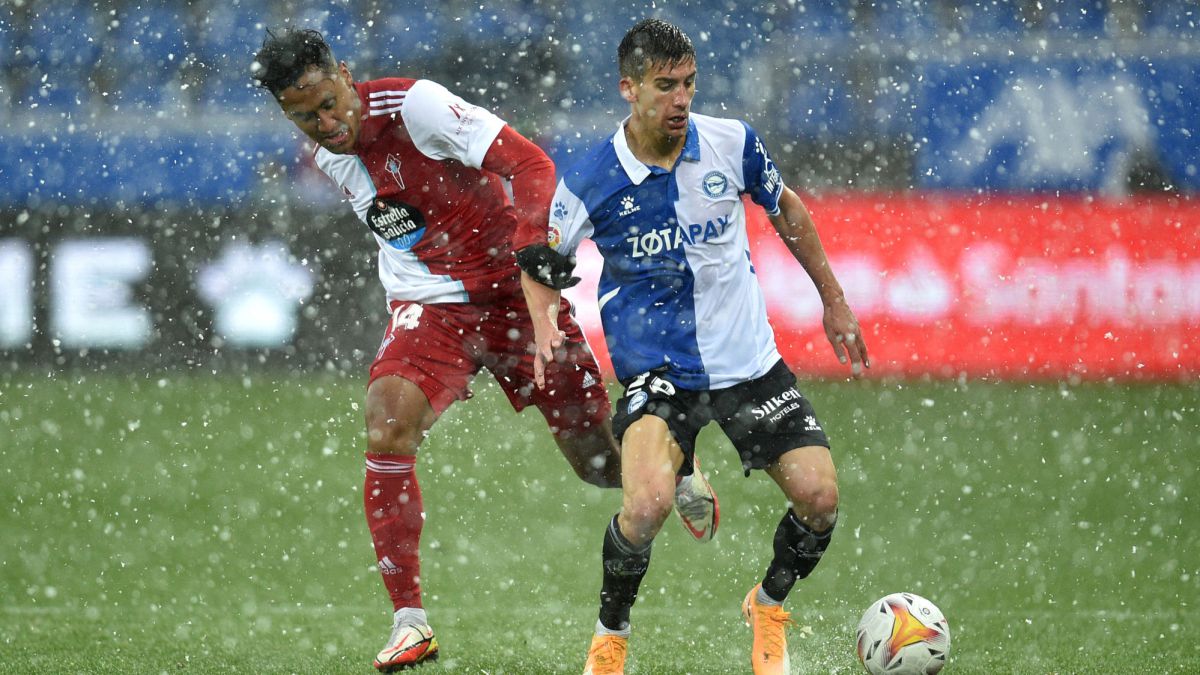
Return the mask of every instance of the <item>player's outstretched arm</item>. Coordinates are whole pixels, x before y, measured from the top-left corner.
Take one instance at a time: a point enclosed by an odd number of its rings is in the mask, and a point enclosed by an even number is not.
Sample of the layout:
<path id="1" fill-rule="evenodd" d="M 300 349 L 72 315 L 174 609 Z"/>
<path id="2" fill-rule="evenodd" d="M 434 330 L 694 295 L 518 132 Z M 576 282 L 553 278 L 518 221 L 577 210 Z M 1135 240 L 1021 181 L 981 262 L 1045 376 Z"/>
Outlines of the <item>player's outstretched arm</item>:
<path id="1" fill-rule="evenodd" d="M 813 282 L 821 298 L 824 310 L 823 321 L 825 333 L 841 363 L 850 362 L 853 375 L 860 375 L 863 367 L 870 367 L 868 352 L 858 321 L 846 301 L 844 293 L 830 265 L 811 216 L 800 197 L 792 190 L 785 186 L 779 201 L 779 213 L 770 217 L 771 222 L 795 258 L 806 271 Z"/>
<path id="2" fill-rule="evenodd" d="M 563 345 L 566 333 L 558 328 L 558 315 L 560 303 L 560 291 L 542 284 L 535 280 L 526 272 L 521 271 L 521 284 L 533 324 L 535 339 L 534 368 L 535 383 L 539 390 L 545 388 L 545 369 L 547 364 L 554 360 L 554 352 Z"/>

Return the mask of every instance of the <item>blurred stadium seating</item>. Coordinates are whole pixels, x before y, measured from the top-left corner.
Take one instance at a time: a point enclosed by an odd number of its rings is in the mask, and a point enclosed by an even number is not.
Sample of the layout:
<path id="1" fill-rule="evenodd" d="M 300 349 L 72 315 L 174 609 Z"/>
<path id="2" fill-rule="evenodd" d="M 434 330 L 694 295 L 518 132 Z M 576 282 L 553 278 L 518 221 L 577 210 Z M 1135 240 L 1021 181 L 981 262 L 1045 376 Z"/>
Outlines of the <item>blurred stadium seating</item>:
<path id="1" fill-rule="evenodd" d="M 1145 4 L 1144 26 L 1147 34 L 1169 38 L 1194 38 L 1200 30 L 1200 4 L 1192 0 L 1148 0 Z"/>
<path id="2" fill-rule="evenodd" d="M 237 109 L 249 108 L 259 98 L 247 75 L 247 54 L 252 54 L 261 42 L 268 17 L 246 3 L 216 3 L 195 23 L 194 64 L 201 73 L 199 88 L 196 94 L 197 107 L 210 111 L 232 108 Z"/>
<path id="3" fill-rule="evenodd" d="M 1061 0 L 1054 5 L 1045 18 L 1045 25 L 1050 31 L 1070 37 L 1093 38 L 1099 37 L 1105 33 L 1106 19 L 1109 15 L 1108 3 L 1104 0 Z"/>
<path id="4" fill-rule="evenodd" d="M 191 23 L 184 10 L 142 5 L 125 5 L 114 12 L 104 47 L 108 53 L 103 56 L 113 71 L 111 96 L 124 107 L 133 107 L 150 112 L 163 108 L 179 94 L 183 60 L 192 48 L 184 27 Z"/>
<path id="5" fill-rule="evenodd" d="M 22 27 L 14 21 L 11 49 L 18 55 L 13 65 L 21 82 L 13 101 L 19 107 L 75 107 L 88 105 L 91 95 L 91 76 L 101 52 L 102 19 L 89 3 L 75 0 L 65 0 L 60 2 L 40 3 L 30 16 L 31 24 Z"/>
<path id="6" fill-rule="evenodd" d="M 559 161 L 569 161 L 573 149 L 609 132 L 625 108 L 615 91 L 615 47 L 629 25 L 645 15 L 674 20 L 690 34 L 701 57 L 697 111 L 744 116 L 769 140 L 783 169 L 819 187 L 845 184 L 870 166 L 876 188 L 1121 191 L 1137 189 L 1121 172 L 1151 167 L 1172 190 L 1200 190 L 1200 52 L 1195 43 L 1200 3 L 1187 0 L 978 0 L 972 3 L 925 0 L 738 2 L 734 0 L 693 0 L 683 3 L 522 0 L 433 2 L 395 5 L 377 0 L 306 1 L 202 0 L 188 4 L 43 0 L 0 7 L 0 203 L 149 201 L 230 202 L 256 198 L 255 173 L 269 154 L 283 164 L 292 141 L 264 96 L 248 84 L 249 63 L 268 26 L 317 27 L 360 78 L 397 74 L 437 79 L 469 99 L 489 107 L 535 138 Z M 1087 161 L 1053 164 L 1039 144 L 1083 152 Z M 857 148 L 854 162 L 837 159 L 846 148 Z M 1006 120 L 984 129 L 979 120 Z M 1086 115 L 1070 107 L 1091 105 Z"/>

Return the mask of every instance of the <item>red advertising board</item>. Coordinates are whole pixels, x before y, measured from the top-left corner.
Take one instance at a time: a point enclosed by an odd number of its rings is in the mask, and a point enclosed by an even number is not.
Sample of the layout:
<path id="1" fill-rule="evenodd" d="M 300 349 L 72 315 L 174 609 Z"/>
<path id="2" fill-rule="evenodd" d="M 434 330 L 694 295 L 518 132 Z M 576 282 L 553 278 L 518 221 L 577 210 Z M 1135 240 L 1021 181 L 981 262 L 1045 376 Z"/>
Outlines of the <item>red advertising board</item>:
<path id="1" fill-rule="evenodd" d="M 1108 201 L 1088 197 L 920 195 L 887 196 L 851 194 L 806 198 L 833 266 L 864 329 L 873 364 L 869 374 L 936 377 L 1190 379 L 1200 373 L 1200 201 L 1162 197 Z M 749 206 L 752 255 L 783 356 L 798 372 L 830 376 L 845 375 L 849 369 L 838 363 L 822 331 L 820 303 L 810 281 L 757 207 Z M 586 282 L 570 294 L 603 365 L 608 363 L 595 307 L 595 290 L 600 264 L 594 247 L 580 252 L 580 270 Z"/>

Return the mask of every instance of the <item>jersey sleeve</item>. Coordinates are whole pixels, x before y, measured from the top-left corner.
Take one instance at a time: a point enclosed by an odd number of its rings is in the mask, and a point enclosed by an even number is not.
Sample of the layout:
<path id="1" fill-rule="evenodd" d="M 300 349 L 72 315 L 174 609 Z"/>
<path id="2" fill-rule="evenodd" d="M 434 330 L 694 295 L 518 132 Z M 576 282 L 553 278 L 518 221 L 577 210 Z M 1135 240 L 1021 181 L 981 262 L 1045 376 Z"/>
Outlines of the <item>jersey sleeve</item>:
<path id="1" fill-rule="evenodd" d="M 554 188 L 555 168 L 552 162 L 539 147 L 506 125 L 500 132 L 485 156 L 483 168 L 509 180 L 512 202 L 518 218 L 518 223 L 513 238 L 514 251 L 530 245 L 547 243 L 547 224 L 552 192 Z"/>
<path id="2" fill-rule="evenodd" d="M 440 160 L 453 159 L 473 168 L 481 168 L 486 153 L 505 123 L 490 111 L 466 102 L 439 84 L 428 80 L 418 80 L 408 91 L 401 113 L 404 124 L 416 148 L 429 157 Z"/>
<path id="3" fill-rule="evenodd" d="M 548 238 L 548 244 L 559 253 L 569 256 L 574 254 L 581 242 L 593 234 L 594 229 L 583 201 L 570 190 L 564 180 L 560 180 L 551 203 Z"/>
<path id="4" fill-rule="evenodd" d="M 779 201 L 784 187 L 780 173 L 759 136 L 748 124 L 743 123 L 746 133 L 742 165 L 743 169 L 744 193 L 749 194 L 752 200 L 764 208 L 769 215 L 779 214 Z"/>

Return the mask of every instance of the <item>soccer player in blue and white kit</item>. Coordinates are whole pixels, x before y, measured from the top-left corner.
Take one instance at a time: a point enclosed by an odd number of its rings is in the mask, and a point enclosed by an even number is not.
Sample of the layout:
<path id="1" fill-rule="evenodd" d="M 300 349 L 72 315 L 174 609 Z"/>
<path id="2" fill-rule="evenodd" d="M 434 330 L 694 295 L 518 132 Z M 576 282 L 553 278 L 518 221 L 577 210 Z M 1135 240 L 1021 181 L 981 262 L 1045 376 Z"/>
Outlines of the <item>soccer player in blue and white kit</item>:
<path id="1" fill-rule="evenodd" d="M 696 435 L 709 421 L 717 421 L 739 452 L 745 470 L 762 469 L 775 481 L 790 504 L 775 531 L 772 558 L 762 579 L 747 595 L 742 610 L 754 633 L 751 659 L 755 673 L 789 673 L 785 631 L 790 616 L 781 606 L 796 581 L 808 577 L 828 546 L 837 517 L 838 487 L 827 438 L 809 402 L 795 387 L 796 379 L 778 353 L 749 254 L 743 193 L 761 207 L 821 294 L 824 328 L 837 357 L 857 374 L 870 363 L 860 328 L 827 261 L 812 219 L 799 197 L 785 186 L 762 141 L 745 122 L 690 114 L 697 72 L 694 48 L 685 34 L 673 25 L 652 18 L 634 25 L 619 45 L 620 92 L 630 105 L 630 114 L 611 138 L 591 150 L 560 179 L 552 205 L 548 244 L 524 248 L 523 283 L 536 332 L 535 382 L 565 339 L 557 324 L 559 290 L 573 283 L 571 255 L 583 238 L 593 239 L 605 261 L 599 286 L 600 313 L 615 371 L 626 390 L 616 407 L 613 428 L 622 446 L 623 505 L 606 529 L 603 546 L 603 579 L 599 615 L 584 674 L 622 673 L 630 630 L 630 610 L 649 564 L 652 541 L 670 512 L 676 472 L 692 462 Z"/>

